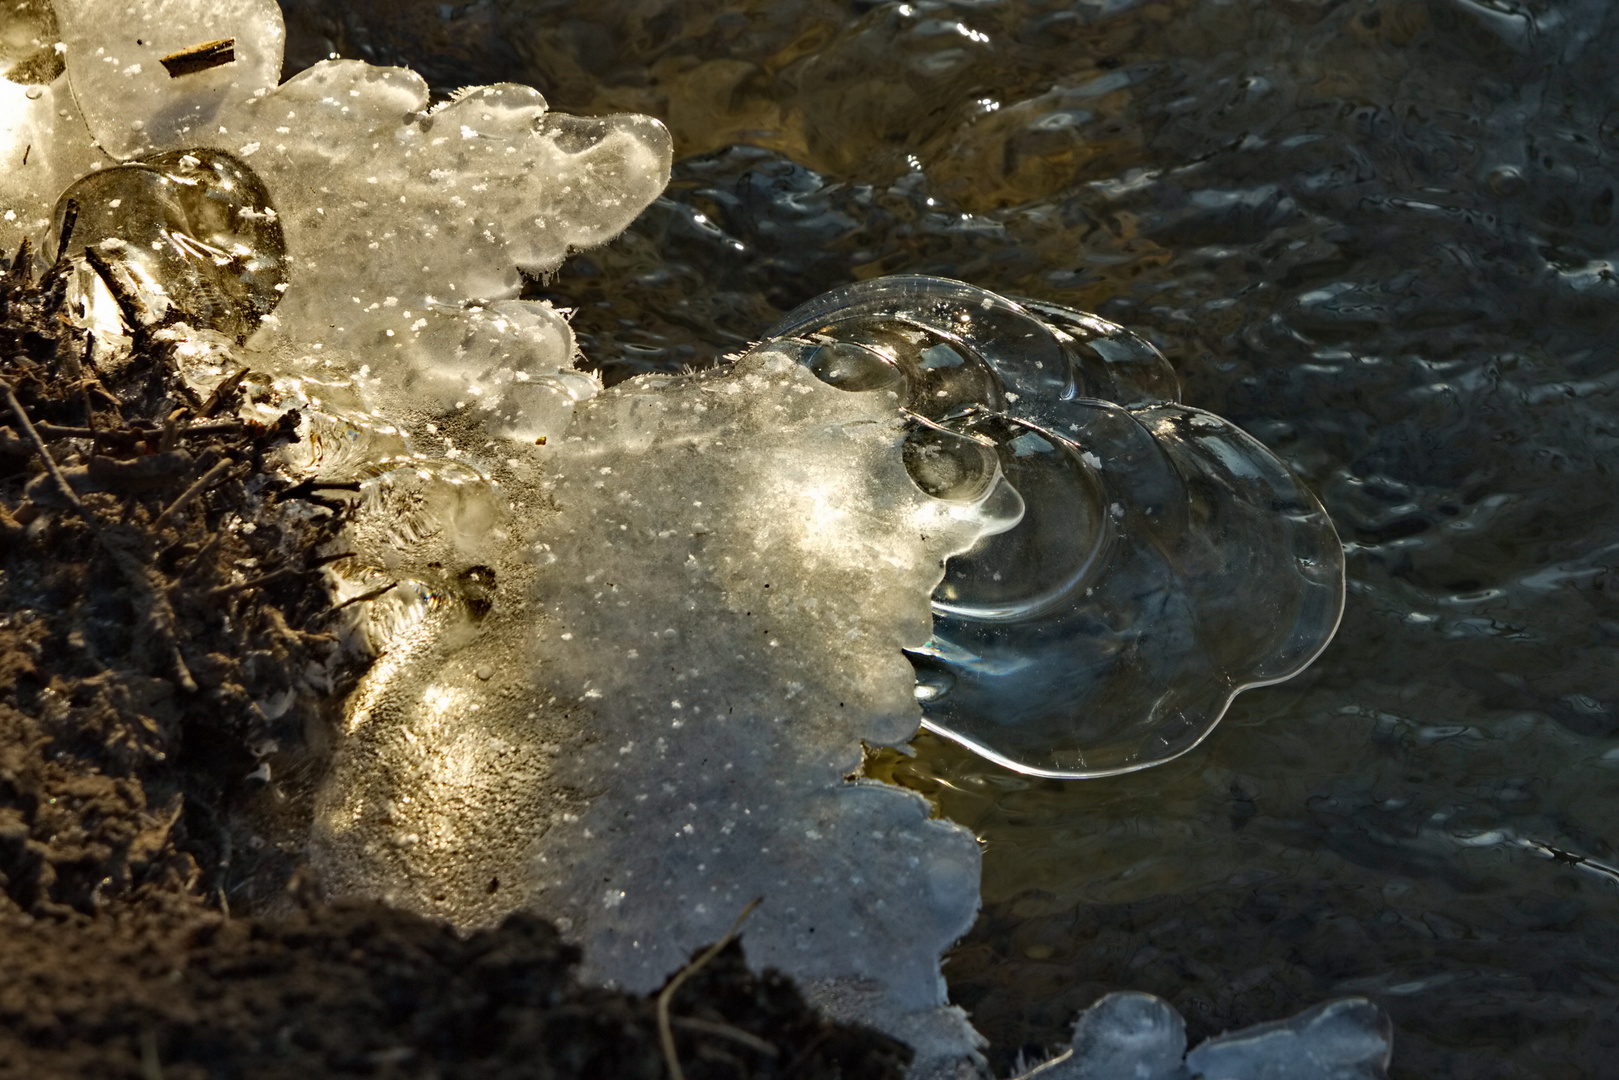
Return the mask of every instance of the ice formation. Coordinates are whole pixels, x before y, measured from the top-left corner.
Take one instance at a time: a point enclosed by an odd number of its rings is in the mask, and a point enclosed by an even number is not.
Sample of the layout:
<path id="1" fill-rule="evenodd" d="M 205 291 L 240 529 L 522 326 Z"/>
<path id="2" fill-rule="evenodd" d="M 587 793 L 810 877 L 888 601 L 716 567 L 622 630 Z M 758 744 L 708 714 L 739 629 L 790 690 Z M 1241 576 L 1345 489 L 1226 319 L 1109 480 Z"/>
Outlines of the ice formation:
<path id="1" fill-rule="evenodd" d="M 520 269 L 542 270 L 620 230 L 666 183 L 671 147 L 656 120 L 558 117 L 527 87 L 479 87 L 435 107 L 413 73 L 349 62 L 324 62 L 280 85 L 281 16 L 270 2 L 59 0 L 55 23 L 17 6 L 1 27 L 0 185 L 0 243 L 70 258 L 84 323 L 113 355 L 137 331 L 171 342 L 199 392 L 246 368 L 247 414 L 300 405 L 306 438 L 285 466 L 326 481 L 358 481 L 356 521 L 334 573 L 378 662 L 347 706 L 340 748 L 319 802 L 311 855 L 332 892 L 376 896 L 473 927 L 522 906 L 549 914 L 584 948 L 589 975 L 648 991 L 761 896 L 744 939 L 751 962 L 787 970 L 832 1012 L 883 1026 L 918 1047 L 917 1077 L 971 1073 L 978 1036 L 946 1001 L 938 958 L 974 917 L 979 897 L 977 843 L 910 793 L 857 779 L 863 745 L 903 744 L 928 704 L 927 723 L 1024 769 L 1073 775 L 1132 768 L 1191 746 L 1238 688 L 1296 671 L 1331 633 L 1333 569 L 1317 508 L 1258 447 L 1217 419 L 1174 405 L 1174 380 L 1160 357 L 1118 328 L 1062 309 L 1020 305 L 955 283 L 909 280 L 855 288 L 802 309 L 724 372 L 638 380 L 607 391 L 573 368 L 573 336 L 560 312 L 516 298 Z M 1237 643 L 1165 634 L 1164 613 L 1219 617 L 1210 589 L 1265 588 L 1272 627 Z M 1213 1065 L 1351 1038 L 1320 1020 L 1273 1026 L 1196 1049 Z M 1062 727 L 1162 675 L 1172 690 L 1142 724 L 1117 709 L 1074 735 Z M 1010 714 L 996 706 L 1019 648 L 1044 677 Z M 1076 696 L 1048 676 L 1096 641 L 1106 645 Z M 1101 1009 L 1080 1026 L 1128 1057 Z M 1217 550 L 1229 526 L 1264 540 L 1250 551 Z"/>
<path id="2" fill-rule="evenodd" d="M 418 646 L 385 657 L 353 704 L 346 748 L 320 807 L 319 866 L 339 888 L 391 897 L 465 923 L 490 921 L 519 905 L 548 913 L 585 945 L 588 972 L 637 991 L 655 989 L 696 947 L 721 935 L 749 899 L 765 898 L 746 929 L 750 960 L 789 971 L 824 995 L 858 1001 L 916 1040 L 916 1026 L 949 1022 L 937 957 L 970 924 L 977 906 L 979 852 L 970 834 L 929 817 L 919 797 L 887 786 L 844 780 L 859 769 L 862 743 L 901 745 L 917 728 L 912 674 L 901 649 L 925 642 L 942 560 L 1011 521 L 993 487 L 976 501 L 934 500 L 908 481 L 901 448 L 906 434 L 891 390 L 851 395 L 820 382 L 786 350 L 761 348 L 723 374 L 635 380 L 581 405 L 567 438 L 548 443 L 545 474 L 506 488 L 533 516 L 523 547 L 478 556 L 491 560 L 503 596 L 482 616 L 448 606 Z M 956 1050 L 972 1045 L 957 1021 Z"/>
<path id="3" fill-rule="evenodd" d="M 1315 659 L 1334 634 L 1343 608 L 1343 553 L 1336 532 L 1318 501 L 1267 448 L 1219 416 L 1180 404 L 1178 381 L 1162 354 L 1127 330 L 1091 315 L 1050 304 L 1017 302 L 962 283 L 926 277 L 893 277 L 849 285 L 790 313 L 770 331 L 833 386 L 893 385 L 916 426 L 906 459 L 919 484 L 942 494 L 1004 476 L 1026 507 L 1021 520 L 953 560 L 933 601 L 934 629 L 928 644 L 912 651 L 926 726 L 1018 771 L 1052 777 L 1097 777 L 1143 768 L 1183 754 L 1211 732 L 1237 691 L 1291 678 Z"/>
<path id="4" fill-rule="evenodd" d="M 286 254 L 280 301 L 251 335 L 255 366 L 297 375 L 332 370 L 340 382 L 368 382 L 367 399 L 409 412 L 469 408 L 488 415 L 492 432 L 531 440 L 564 422 L 573 401 L 594 388 L 572 368 L 573 338 L 564 318 L 547 304 L 516 300 L 521 270 L 552 270 L 571 250 L 597 244 L 621 231 L 666 183 L 672 147 L 662 124 L 640 115 L 581 118 L 550 113 L 538 91 L 513 84 L 475 88 L 440 106 L 430 106 L 427 85 L 411 71 L 342 60 L 320 63 L 278 86 L 284 35 L 279 8 L 269 0 L 241 0 L 203 5 L 174 0 L 130 4 L 108 0 L 61 0 L 55 6 L 66 73 L 42 85 L 0 81 L 0 244 L 12 251 L 25 234 L 56 255 L 52 208 L 67 185 L 79 180 L 113 210 L 139 163 L 172 170 L 186 154 L 204 150 L 248 167 L 275 196 L 266 211 L 284 234 Z M 165 229 L 149 242 L 106 253 L 119 273 L 150 282 L 153 257 L 229 262 L 249 249 L 214 246 L 183 228 Z M 231 62 L 171 76 L 162 59 L 212 40 L 233 42 Z M 262 224 L 238 213 L 231 224 L 240 232 Z"/>
<path id="5" fill-rule="evenodd" d="M 1106 995 L 1078 1017 L 1070 1050 L 1027 1074 L 1023 1080 L 1386 1080 L 1391 1050 L 1391 1031 L 1388 1017 L 1364 999 L 1343 999 L 1316 1006 L 1286 1020 L 1261 1024 L 1206 1040 L 1187 1053 L 1184 1021 L 1168 1003 L 1150 994 L 1123 992 Z"/>

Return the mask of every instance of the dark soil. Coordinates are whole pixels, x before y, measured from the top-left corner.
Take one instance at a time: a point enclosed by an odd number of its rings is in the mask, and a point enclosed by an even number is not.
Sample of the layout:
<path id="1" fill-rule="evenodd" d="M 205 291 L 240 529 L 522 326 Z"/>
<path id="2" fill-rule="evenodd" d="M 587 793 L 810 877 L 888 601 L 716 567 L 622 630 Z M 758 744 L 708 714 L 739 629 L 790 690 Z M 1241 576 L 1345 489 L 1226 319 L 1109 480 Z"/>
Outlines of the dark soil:
<path id="1" fill-rule="evenodd" d="M 341 534 L 342 504 L 266 465 L 273 450 L 298 437 L 295 412 L 268 426 L 234 420 L 235 379 L 203 402 L 175 376 L 166 333 L 120 296 L 135 348 L 123 357 L 66 320 L 68 263 L 33 278 L 27 253 L 0 268 L 0 1077 L 234 1078 L 239 1077 L 661 1077 L 669 1074 L 652 1000 L 579 985 L 571 976 L 577 953 L 545 922 L 525 915 L 469 937 L 414 915 L 378 907 L 330 906 L 299 861 L 311 790 L 320 777 L 330 711 L 362 667 L 342 650 L 318 553 Z M 823 1020 L 782 976 L 750 974 L 733 943 L 683 984 L 671 1004 L 678 1059 L 688 1077 L 901 1077 L 911 1052 L 880 1034 Z"/>

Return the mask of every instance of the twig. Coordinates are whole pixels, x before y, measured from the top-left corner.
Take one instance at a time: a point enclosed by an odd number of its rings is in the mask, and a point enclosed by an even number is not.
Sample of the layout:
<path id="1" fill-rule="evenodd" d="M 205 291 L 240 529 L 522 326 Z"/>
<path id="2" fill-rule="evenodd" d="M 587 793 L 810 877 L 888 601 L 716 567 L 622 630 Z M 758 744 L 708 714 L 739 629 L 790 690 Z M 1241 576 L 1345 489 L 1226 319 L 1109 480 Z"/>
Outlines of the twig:
<path id="1" fill-rule="evenodd" d="M 225 533 L 221 531 L 215 531 L 197 552 L 193 554 L 176 576 L 177 580 L 182 580 L 201 565 L 218 549 L 225 537 Z"/>
<path id="2" fill-rule="evenodd" d="M 206 598 L 211 601 L 221 599 L 234 593 L 259 587 L 295 574 L 296 570 L 286 567 L 281 567 L 269 573 L 237 583 L 217 587 L 206 593 Z"/>
<path id="3" fill-rule="evenodd" d="M 234 38 L 228 38 L 208 41 L 167 54 L 159 59 L 171 78 L 177 78 L 231 63 L 235 61 Z"/>
<path id="4" fill-rule="evenodd" d="M 666 1064 L 671 1080 L 686 1080 L 679 1062 L 670 1019 L 669 1008 L 673 995 L 681 985 L 718 955 L 733 939 L 751 912 L 763 902 L 760 896 L 747 904 L 724 936 L 671 978 L 658 997 L 656 1009 L 660 1038 Z"/>
<path id="5" fill-rule="evenodd" d="M 15 287 L 25 289 L 32 285 L 32 246 L 29 238 L 25 237 L 21 240 L 16 254 L 7 273 L 11 281 Z"/>
<path id="6" fill-rule="evenodd" d="M 779 1050 L 771 1043 L 748 1032 L 730 1025 L 718 1022 L 686 1017 L 673 1017 L 670 1022 L 674 1027 L 729 1039 L 749 1047 L 760 1053 L 773 1058 L 779 1056 Z"/>
<path id="7" fill-rule="evenodd" d="M 238 388 L 250 369 L 244 366 L 217 385 L 200 408 L 200 416 L 204 418 L 212 417 Z"/>
<path id="8" fill-rule="evenodd" d="M 332 500 L 324 500 L 314 494 L 319 491 L 342 491 L 357 492 L 362 489 L 359 481 L 328 482 L 310 478 L 301 481 L 279 492 L 274 498 L 277 502 L 295 499 L 327 503 Z"/>
<path id="9" fill-rule="evenodd" d="M 812 1054 L 816 1051 L 830 1039 L 835 1030 L 829 1023 L 823 1029 L 788 1065 L 779 1075 L 781 1080 L 785 1080 L 794 1073 L 803 1065 L 810 1060 Z"/>
<path id="10" fill-rule="evenodd" d="M 285 617 L 279 608 L 272 605 L 262 608 L 263 615 L 270 625 L 271 632 L 282 642 L 289 642 L 300 647 L 309 647 L 319 644 L 332 644 L 337 640 L 333 635 L 324 633 L 313 633 L 291 627 L 286 621 Z"/>
<path id="11" fill-rule="evenodd" d="M 347 599 L 333 606 L 332 611 L 337 611 L 351 605 L 372 600 L 378 598 L 398 586 L 396 581 L 370 591 Z"/>
<path id="12" fill-rule="evenodd" d="M 206 490 L 225 475 L 233 466 L 233 462 L 228 458 L 223 458 L 186 489 L 166 508 L 161 512 L 153 524 L 154 531 L 160 530 L 172 521 L 174 517 Z"/>
<path id="13" fill-rule="evenodd" d="M 164 1072 L 160 1061 L 157 1030 L 149 1023 L 142 1027 L 140 1038 L 142 1080 L 164 1080 Z"/>
<path id="14" fill-rule="evenodd" d="M 101 428 L 90 426 L 67 426 L 43 422 L 37 425 L 39 431 L 50 439 L 73 438 L 100 438 L 128 443 L 162 436 L 159 430 L 123 427 Z M 249 425 L 239 421 L 220 421 L 211 423 L 194 424 L 176 429 L 174 433 L 177 438 L 184 438 L 193 436 L 232 435 L 243 433 Z M 95 385 L 87 382 L 87 390 Z"/>
<path id="15" fill-rule="evenodd" d="M 0 381 L 6 399 L 24 434 L 31 442 L 44 463 L 46 470 L 67 502 L 86 522 L 99 537 L 99 525 L 83 505 L 50 454 L 46 444 L 24 409 L 9 382 Z"/>
<path id="16" fill-rule="evenodd" d="M 46 444 L 28 416 L 9 382 L 0 379 L 0 389 L 19 424 L 41 458 L 47 471 L 71 508 L 77 513 L 132 587 L 147 600 L 154 629 L 168 646 L 178 682 L 188 692 L 196 692 L 197 686 L 181 654 L 172 632 L 177 621 L 172 608 L 162 590 L 152 580 L 148 568 L 112 541 L 73 490 L 51 455 Z"/>
<path id="17" fill-rule="evenodd" d="M 79 201 L 69 198 L 66 203 L 64 210 L 63 222 L 59 233 L 57 262 L 67 257 L 67 250 L 75 229 L 80 209 Z"/>
<path id="18" fill-rule="evenodd" d="M 87 246 L 84 250 L 86 260 L 105 285 L 113 298 L 132 336 L 138 340 L 145 338 L 147 328 L 144 318 L 144 305 L 117 277 L 114 269 L 102 253 L 92 246 Z"/>

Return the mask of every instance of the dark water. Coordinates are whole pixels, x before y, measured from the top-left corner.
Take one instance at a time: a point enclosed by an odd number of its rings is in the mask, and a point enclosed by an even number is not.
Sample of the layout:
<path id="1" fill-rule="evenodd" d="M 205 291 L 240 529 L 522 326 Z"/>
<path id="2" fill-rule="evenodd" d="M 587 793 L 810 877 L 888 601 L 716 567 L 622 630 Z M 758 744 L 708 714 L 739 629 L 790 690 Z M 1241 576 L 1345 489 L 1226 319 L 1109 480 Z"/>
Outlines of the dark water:
<path id="1" fill-rule="evenodd" d="M 953 994 L 995 1042 L 996 1061 L 1061 1040 L 1074 1013 L 1111 988 L 1149 989 L 1179 1006 L 1196 1036 L 1289 1013 L 1333 994 L 1367 994 L 1396 1018 L 1396 1076 L 1473 1078 L 1619 1076 L 1619 713 L 1619 521 L 1611 462 L 1619 445 L 1615 163 L 1619 148 L 1619 13 L 1594 0 L 1310 0 L 831 3 L 512 2 L 467 4 L 291 3 L 290 68 L 338 53 L 416 66 L 441 90 L 504 78 L 538 85 L 559 109 L 648 111 L 671 125 L 680 159 L 670 191 L 609 249 L 576 258 L 535 292 L 575 308 L 582 347 L 610 378 L 708 363 L 745 343 L 787 308 L 848 280 L 890 272 L 933 273 L 1097 311 L 1149 337 L 1176 363 L 1188 402 L 1226 414 L 1284 456 L 1320 493 L 1348 546 L 1349 604 L 1336 644 L 1298 681 L 1244 695 L 1207 744 L 1171 765 L 1103 782 L 1029 782 L 924 738 L 918 759 L 889 766 L 985 840 L 984 917 L 946 966 Z"/>

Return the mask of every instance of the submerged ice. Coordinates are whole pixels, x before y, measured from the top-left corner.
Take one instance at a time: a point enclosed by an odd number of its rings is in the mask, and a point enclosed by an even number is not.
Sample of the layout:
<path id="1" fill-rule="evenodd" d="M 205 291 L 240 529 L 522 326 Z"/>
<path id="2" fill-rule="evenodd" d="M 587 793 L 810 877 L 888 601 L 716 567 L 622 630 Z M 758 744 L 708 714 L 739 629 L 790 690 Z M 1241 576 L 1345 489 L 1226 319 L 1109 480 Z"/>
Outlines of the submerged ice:
<path id="1" fill-rule="evenodd" d="M 978 844 L 910 792 L 859 779 L 863 747 L 902 746 L 923 723 L 1019 770 L 1057 776 L 1104 775 L 1184 753 L 1211 729 L 1235 691 L 1295 674 L 1327 643 L 1341 605 L 1341 554 L 1321 509 L 1265 449 L 1219 418 L 1178 404 L 1175 375 L 1150 345 L 1095 317 L 936 279 L 884 279 L 838 291 L 792 313 L 724 371 L 634 380 L 607 390 L 574 367 L 574 339 L 562 312 L 518 298 L 520 271 L 541 272 L 620 231 L 668 180 L 669 136 L 648 117 L 559 117 L 525 86 L 476 87 L 436 106 L 410 71 L 327 61 L 277 86 L 284 33 L 273 3 L 59 0 L 56 26 L 2 26 L 0 244 L 29 238 L 69 279 L 100 355 L 114 357 L 138 333 L 168 343 L 199 396 L 235 378 L 250 418 L 300 408 L 303 438 L 282 463 L 354 505 L 332 581 L 375 665 L 348 703 L 309 851 L 330 893 L 377 897 L 472 928 L 524 907 L 547 914 L 583 947 L 589 977 L 650 991 L 758 898 L 745 938 L 751 962 L 788 971 L 831 1012 L 883 1026 L 918 1047 L 917 1077 L 972 1071 L 978 1037 L 946 1000 L 939 959 L 978 909 Z M 1208 1062 L 1305 1061 L 1366 1017 L 1347 1008 L 1192 1051 Z M 1182 1067 L 1183 1048 L 1121 1042 L 1107 1001 L 1082 1022 L 1067 1069 Z M 233 42 L 229 61 L 171 76 L 163 58 L 220 39 Z"/>
<path id="2" fill-rule="evenodd" d="M 1260 1024 L 1206 1040 L 1188 1052 L 1184 1021 L 1168 1003 L 1148 993 L 1116 992 L 1101 998 L 1075 1021 L 1071 1049 L 1027 1074 L 1025 1080 L 1386 1080 L 1391 1048 L 1391 1028 L 1386 1014 L 1362 999 L 1343 999 L 1317 1006 L 1288 1019 Z"/>
<path id="3" fill-rule="evenodd" d="M 1021 503 L 1021 517 L 952 560 L 933 600 L 934 628 L 927 645 L 911 650 L 926 726 L 1018 771 L 1053 777 L 1096 777 L 1144 768 L 1184 753 L 1210 732 L 1240 689 L 1289 679 L 1314 660 L 1334 634 L 1343 606 L 1343 548 L 1320 503 L 1267 448 L 1219 416 L 1180 404 L 1178 381 L 1162 354 L 1127 330 L 1086 313 L 1039 302 L 1020 303 L 962 283 L 927 277 L 894 277 L 847 286 L 790 313 L 770 332 L 825 381 L 852 390 L 879 385 L 895 387 L 913 424 L 905 458 L 918 485 L 943 498 L 960 498 L 997 480 Z"/>

